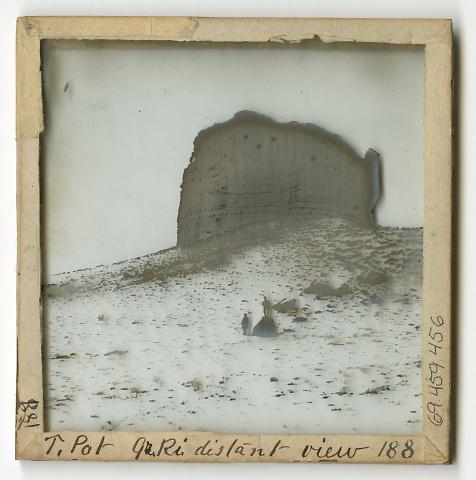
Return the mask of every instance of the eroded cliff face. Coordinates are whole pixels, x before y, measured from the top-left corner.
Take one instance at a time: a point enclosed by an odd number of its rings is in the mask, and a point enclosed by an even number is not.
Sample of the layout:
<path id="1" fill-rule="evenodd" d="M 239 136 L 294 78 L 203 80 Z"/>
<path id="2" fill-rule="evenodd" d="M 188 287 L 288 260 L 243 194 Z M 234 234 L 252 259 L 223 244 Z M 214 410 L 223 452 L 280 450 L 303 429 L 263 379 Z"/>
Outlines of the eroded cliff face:
<path id="1" fill-rule="evenodd" d="M 177 225 L 177 245 L 183 246 L 224 233 L 252 226 L 264 226 L 269 223 L 286 222 L 295 220 L 336 218 L 370 226 L 374 224 L 373 210 L 379 195 L 379 158 L 375 151 L 369 150 L 363 160 L 351 148 L 340 139 L 314 125 L 297 123 L 278 123 L 265 116 L 252 112 L 239 112 L 230 120 L 201 131 L 196 138 L 190 163 L 184 171 Z"/>

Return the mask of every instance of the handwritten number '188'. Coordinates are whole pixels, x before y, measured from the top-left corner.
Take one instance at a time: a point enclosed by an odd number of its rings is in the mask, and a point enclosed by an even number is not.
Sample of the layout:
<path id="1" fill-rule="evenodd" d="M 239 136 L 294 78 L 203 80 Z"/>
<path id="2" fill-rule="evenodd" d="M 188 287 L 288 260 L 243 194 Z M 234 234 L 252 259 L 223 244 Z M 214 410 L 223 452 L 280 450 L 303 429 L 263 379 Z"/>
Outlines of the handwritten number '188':
<path id="1" fill-rule="evenodd" d="M 389 442 L 385 441 L 380 450 L 377 457 L 381 457 L 384 452 L 387 457 L 393 459 L 397 454 L 397 449 L 400 444 L 397 440 Z M 407 459 L 411 458 L 414 454 L 413 445 L 413 440 L 409 439 L 404 443 L 404 447 L 400 453 L 403 459 Z"/>

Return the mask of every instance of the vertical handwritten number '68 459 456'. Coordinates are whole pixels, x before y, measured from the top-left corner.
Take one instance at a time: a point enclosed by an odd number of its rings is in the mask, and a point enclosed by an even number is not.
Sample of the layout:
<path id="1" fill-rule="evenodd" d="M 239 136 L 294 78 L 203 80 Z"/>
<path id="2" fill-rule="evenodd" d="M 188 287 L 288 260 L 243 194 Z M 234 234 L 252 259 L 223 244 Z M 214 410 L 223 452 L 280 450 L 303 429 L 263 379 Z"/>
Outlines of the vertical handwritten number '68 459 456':
<path id="1" fill-rule="evenodd" d="M 444 388 L 444 383 L 445 367 L 443 360 L 444 335 L 442 329 L 445 322 L 441 315 L 430 317 L 432 323 L 428 331 L 428 350 L 433 356 L 433 360 L 428 363 L 428 377 L 427 385 L 428 393 L 435 398 L 426 403 L 427 417 L 430 422 L 437 427 L 443 425 L 443 404 L 440 396 Z"/>
<path id="2" fill-rule="evenodd" d="M 17 419 L 17 430 L 23 427 L 27 428 L 36 427 L 40 425 L 38 421 L 38 416 L 35 411 L 37 410 L 39 403 L 36 399 L 31 399 L 27 401 L 20 401 L 18 405 L 19 411 L 19 415 Z"/>

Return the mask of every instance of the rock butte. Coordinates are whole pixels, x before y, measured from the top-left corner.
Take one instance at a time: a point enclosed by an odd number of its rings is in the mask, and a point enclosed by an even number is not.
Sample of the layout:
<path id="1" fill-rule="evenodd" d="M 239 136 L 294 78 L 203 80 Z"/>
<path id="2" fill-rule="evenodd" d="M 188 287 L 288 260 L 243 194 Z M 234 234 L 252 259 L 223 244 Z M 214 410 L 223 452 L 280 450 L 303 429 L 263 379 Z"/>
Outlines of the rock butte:
<path id="1" fill-rule="evenodd" d="M 228 232 L 235 231 L 252 226 L 264 226 L 269 223 L 311 219 L 339 218 L 363 225 L 373 226 L 375 222 L 373 212 L 379 196 L 379 154 L 370 148 L 364 158 L 359 157 L 343 140 L 315 125 L 294 122 L 280 123 L 256 112 L 244 111 L 238 113 L 229 121 L 215 125 L 200 132 L 194 142 L 194 150 L 189 164 L 184 171 L 177 225 L 177 246 L 183 246 Z"/>

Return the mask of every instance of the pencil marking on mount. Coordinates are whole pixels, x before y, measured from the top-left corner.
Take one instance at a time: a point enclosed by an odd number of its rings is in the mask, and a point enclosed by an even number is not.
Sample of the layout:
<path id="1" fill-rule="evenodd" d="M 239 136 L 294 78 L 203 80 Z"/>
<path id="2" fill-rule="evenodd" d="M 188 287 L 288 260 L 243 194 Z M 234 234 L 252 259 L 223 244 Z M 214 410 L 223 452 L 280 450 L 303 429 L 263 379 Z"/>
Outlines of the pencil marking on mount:
<path id="1" fill-rule="evenodd" d="M 17 408 L 17 420 L 16 429 L 17 431 L 23 428 L 32 428 L 40 426 L 37 413 L 38 411 L 39 401 L 35 399 L 30 399 L 27 401 L 18 401 Z"/>

